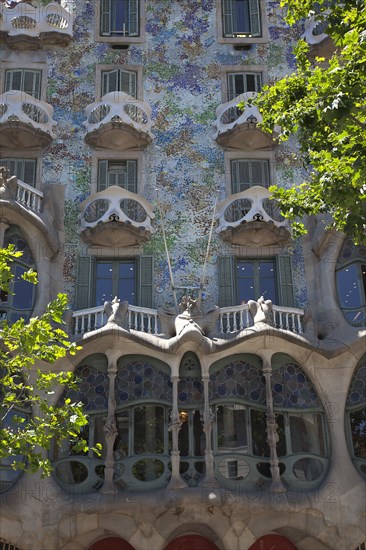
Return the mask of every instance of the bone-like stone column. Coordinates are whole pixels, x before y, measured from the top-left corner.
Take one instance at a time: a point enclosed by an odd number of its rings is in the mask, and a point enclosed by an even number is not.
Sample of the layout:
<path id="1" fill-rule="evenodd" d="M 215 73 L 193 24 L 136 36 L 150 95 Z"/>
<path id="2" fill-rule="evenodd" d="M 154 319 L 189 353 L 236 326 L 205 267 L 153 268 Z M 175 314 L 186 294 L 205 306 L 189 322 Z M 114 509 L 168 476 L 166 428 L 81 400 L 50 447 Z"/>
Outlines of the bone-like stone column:
<path id="1" fill-rule="evenodd" d="M 214 471 L 214 464 L 212 444 L 212 431 L 213 427 L 214 417 L 209 405 L 209 375 L 203 375 L 202 379 L 204 387 L 204 402 L 203 425 L 203 430 L 205 434 L 206 438 L 205 459 L 206 473 L 205 480 L 206 483 L 215 484 L 216 482 Z"/>
<path id="2" fill-rule="evenodd" d="M 171 415 L 171 420 L 169 428 L 172 434 L 172 448 L 171 457 L 172 473 L 170 481 L 168 485 L 168 489 L 180 489 L 188 486 L 182 479 L 180 473 L 180 457 L 178 437 L 182 422 L 180 420 L 178 406 L 178 386 L 179 378 L 176 376 L 172 376 L 172 385 L 173 403 Z"/>
<path id="3" fill-rule="evenodd" d="M 104 427 L 104 431 L 106 444 L 106 457 L 105 462 L 104 483 L 100 491 L 102 493 L 112 493 L 116 490 L 113 483 L 114 467 L 114 462 L 113 449 L 115 440 L 117 436 L 118 432 L 115 416 L 116 403 L 115 394 L 115 380 L 117 373 L 117 361 L 115 356 L 107 353 L 108 357 L 108 375 L 109 381 L 108 404 L 108 413 L 106 422 Z"/>
<path id="4" fill-rule="evenodd" d="M 280 477 L 279 463 L 276 446 L 279 440 L 279 437 L 277 431 L 277 424 L 275 418 L 273 406 L 273 400 L 271 380 L 272 374 L 272 370 L 271 359 L 267 357 L 263 357 L 263 372 L 266 384 L 266 402 L 267 406 L 266 421 L 267 440 L 270 450 L 270 468 L 272 479 L 272 491 L 278 493 L 286 492 L 286 488 L 284 486 Z"/>

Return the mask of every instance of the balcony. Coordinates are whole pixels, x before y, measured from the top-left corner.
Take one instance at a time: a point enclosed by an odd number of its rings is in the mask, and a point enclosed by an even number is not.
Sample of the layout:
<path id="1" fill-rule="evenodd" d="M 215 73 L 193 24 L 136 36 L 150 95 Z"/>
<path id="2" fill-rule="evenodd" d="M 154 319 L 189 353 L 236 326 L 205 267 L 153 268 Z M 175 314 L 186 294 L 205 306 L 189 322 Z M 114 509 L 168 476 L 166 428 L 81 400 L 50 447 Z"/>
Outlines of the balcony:
<path id="1" fill-rule="evenodd" d="M 218 222 L 218 226 L 216 230 L 222 239 L 232 244 L 245 246 L 256 245 L 264 246 L 275 245 L 282 245 L 290 239 L 291 235 L 289 225 L 287 221 L 283 219 L 277 202 L 269 199 L 271 195 L 267 188 L 259 186 L 254 186 L 244 191 L 230 196 L 219 204 L 217 214 Z"/>
<path id="2" fill-rule="evenodd" d="M 96 193 L 87 198 L 80 206 L 81 236 L 86 243 L 101 246 L 122 246 L 127 247 L 141 244 L 149 240 L 154 231 L 151 225 L 151 221 L 155 216 L 152 211 L 152 206 L 142 197 L 117 186 L 112 186 L 104 190 Z"/>
<path id="3" fill-rule="evenodd" d="M 256 96 L 255 92 L 248 92 L 240 95 L 234 99 L 219 106 L 216 111 L 217 118 L 214 125 L 217 129 L 214 138 L 219 145 L 225 149 L 238 149 L 248 151 L 258 150 L 272 148 L 276 143 L 280 130 L 278 127 L 272 135 L 264 133 L 257 127 L 258 123 L 262 122 L 262 118 L 257 108 L 253 105 L 248 105 L 248 101 Z M 243 112 L 237 106 L 241 101 L 246 104 Z"/>
<path id="4" fill-rule="evenodd" d="M 5 43 L 12 49 L 39 49 L 46 45 L 66 46 L 71 42 L 73 34 L 73 16 L 59 4 L 54 1 L 46 6 L 36 7 L 27 3 L 19 3 L 12 9 L 8 8 L 2 3 L 0 3 L 0 36 Z"/>
<path id="5" fill-rule="evenodd" d="M 87 120 L 84 124 L 86 131 L 85 142 L 92 147 L 108 149 L 121 151 L 136 148 L 143 148 L 150 144 L 154 136 L 151 132 L 151 108 L 147 103 L 141 102 L 135 99 L 123 92 L 111 92 L 89 105 L 86 109 Z"/>
<path id="6" fill-rule="evenodd" d="M 333 40 L 325 33 L 328 25 L 327 18 L 320 21 L 313 16 L 305 20 L 305 31 L 301 38 L 306 41 L 309 46 L 309 53 L 312 58 L 317 57 L 323 57 L 328 60 L 335 51 Z"/>
<path id="7" fill-rule="evenodd" d="M 45 102 L 41 101 L 26 93 L 16 90 L 11 90 L 0 95 L 0 148 L 19 149 L 25 149 L 29 150 L 49 147 L 55 136 L 52 128 L 57 124 L 53 119 L 53 108 Z"/>

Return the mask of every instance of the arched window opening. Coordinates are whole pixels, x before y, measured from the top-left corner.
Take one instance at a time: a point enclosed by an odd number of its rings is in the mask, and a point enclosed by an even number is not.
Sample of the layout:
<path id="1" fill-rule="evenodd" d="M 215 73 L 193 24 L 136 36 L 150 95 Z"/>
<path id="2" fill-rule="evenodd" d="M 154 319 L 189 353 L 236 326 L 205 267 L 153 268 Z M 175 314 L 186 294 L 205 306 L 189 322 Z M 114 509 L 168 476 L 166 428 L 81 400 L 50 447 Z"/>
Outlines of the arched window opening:
<path id="1" fill-rule="evenodd" d="M 134 548 L 125 540 L 118 537 L 108 537 L 94 543 L 88 550 L 134 550 Z"/>
<path id="2" fill-rule="evenodd" d="M 358 471 L 366 478 L 366 354 L 360 362 L 353 376 L 347 398 L 346 407 L 346 429 L 348 436 L 348 441 L 351 457 Z"/>
<path id="3" fill-rule="evenodd" d="M 239 482 L 252 483 L 260 485 L 271 479 L 270 460 L 270 449 L 267 440 L 267 419 L 266 386 L 260 359 L 253 355 L 237 355 L 218 362 L 210 367 L 210 401 L 214 406 L 215 415 L 214 440 L 214 451 L 216 459 L 216 475 L 225 486 L 232 487 Z M 278 438 L 276 447 L 279 464 L 280 474 L 287 485 L 299 485 L 310 488 L 319 483 L 325 474 L 327 465 L 327 451 L 323 413 L 320 402 L 310 381 L 302 369 L 288 357 L 279 354 L 274 363 L 272 379 L 272 390 Z"/>
<path id="4" fill-rule="evenodd" d="M 77 389 L 67 389 L 61 398 L 61 402 L 68 398 L 74 403 L 83 402 L 84 411 L 88 416 L 88 423 L 83 429 L 81 436 L 87 440 L 89 448 L 88 454 L 76 453 L 72 448 L 78 440 L 65 440 L 62 445 L 53 447 L 52 456 L 54 471 L 54 475 L 61 486 L 68 490 L 79 492 L 95 491 L 100 489 L 104 480 L 104 463 L 106 451 L 104 428 L 108 410 L 108 379 L 107 368 L 108 364 L 107 357 L 103 354 L 94 354 L 87 357 L 75 370 L 75 376 L 77 380 Z M 93 450 L 97 443 L 102 443 L 102 453 L 100 457 Z"/>
<path id="5" fill-rule="evenodd" d="M 356 246 L 350 239 L 346 239 L 341 249 L 338 259 L 336 269 L 337 288 L 339 303 L 343 313 L 348 322 L 353 326 L 358 327 L 366 325 L 366 246 Z"/>
<path id="6" fill-rule="evenodd" d="M 297 550 L 296 546 L 295 546 L 286 538 L 280 535 L 275 534 L 266 535 L 261 537 L 251 546 L 249 550 Z"/>
<path id="7" fill-rule="evenodd" d="M 26 239 L 20 229 L 16 226 L 10 226 L 5 233 L 4 244 L 4 249 L 10 244 L 15 246 L 16 251 L 22 252 L 22 256 L 13 260 L 11 268 L 14 279 L 9 293 L 2 291 L 0 294 L 0 319 L 7 319 L 9 323 L 13 323 L 23 317 L 27 322 L 31 315 L 34 306 L 36 294 L 36 286 L 22 279 L 22 275 L 31 268 L 35 269 L 35 263 L 30 249 Z"/>
<path id="8" fill-rule="evenodd" d="M 178 398 L 179 417 L 181 424 L 178 436 L 178 442 L 181 460 L 180 463 L 180 473 L 189 486 L 196 486 L 205 474 L 205 469 L 204 452 L 206 443 L 203 428 L 203 421 L 204 393 L 202 380 L 200 363 L 197 356 L 192 352 L 186 352 L 181 361 L 179 369 Z"/>
<path id="9" fill-rule="evenodd" d="M 165 550 L 218 550 L 218 547 L 211 541 L 205 537 L 195 534 L 190 534 L 181 536 L 171 541 L 165 548 Z"/>

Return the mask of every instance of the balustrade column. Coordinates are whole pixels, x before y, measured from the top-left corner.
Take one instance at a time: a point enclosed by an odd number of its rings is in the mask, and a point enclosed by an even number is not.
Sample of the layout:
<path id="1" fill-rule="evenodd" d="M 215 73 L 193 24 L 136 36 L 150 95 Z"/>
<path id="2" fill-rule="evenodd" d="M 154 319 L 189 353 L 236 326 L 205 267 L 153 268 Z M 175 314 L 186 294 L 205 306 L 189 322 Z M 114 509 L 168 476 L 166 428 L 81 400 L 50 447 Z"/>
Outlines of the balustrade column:
<path id="1" fill-rule="evenodd" d="M 271 360 L 268 358 L 263 358 L 263 372 L 266 384 L 266 402 L 267 406 L 266 421 L 267 440 L 270 450 L 270 468 L 272 479 L 272 491 L 278 493 L 286 492 L 286 488 L 284 486 L 280 477 L 279 463 L 276 446 L 279 440 L 279 438 L 277 430 L 278 426 L 275 419 L 273 404 L 272 386 L 271 382 L 272 374 L 272 369 Z"/>
<path id="2" fill-rule="evenodd" d="M 205 460 L 206 471 L 205 482 L 211 484 L 216 483 L 214 472 L 214 462 L 212 444 L 212 432 L 213 426 L 214 416 L 211 409 L 209 405 L 209 375 L 203 375 L 202 379 L 204 387 L 204 402 L 203 425 L 203 430 L 206 437 Z"/>
<path id="3" fill-rule="evenodd" d="M 108 410 L 107 419 L 103 429 L 105 434 L 106 452 L 104 478 L 104 483 L 100 492 L 105 493 L 111 493 L 115 491 L 113 482 L 114 468 L 114 458 L 113 451 L 114 445 L 118 432 L 115 415 L 116 404 L 115 393 L 115 380 L 117 373 L 117 365 L 115 360 L 108 357 L 109 364 L 108 365 L 109 390 L 108 395 Z"/>
<path id="4" fill-rule="evenodd" d="M 171 414 L 171 420 L 169 428 L 172 434 L 172 443 L 171 460 L 172 472 L 171 479 L 168 485 L 168 489 L 178 489 L 187 487 L 186 483 L 182 479 L 180 473 L 180 461 L 179 442 L 178 438 L 180 429 L 182 424 L 179 417 L 178 400 L 178 385 L 179 379 L 176 375 L 171 377 L 172 384 L 173 404 Z"/>

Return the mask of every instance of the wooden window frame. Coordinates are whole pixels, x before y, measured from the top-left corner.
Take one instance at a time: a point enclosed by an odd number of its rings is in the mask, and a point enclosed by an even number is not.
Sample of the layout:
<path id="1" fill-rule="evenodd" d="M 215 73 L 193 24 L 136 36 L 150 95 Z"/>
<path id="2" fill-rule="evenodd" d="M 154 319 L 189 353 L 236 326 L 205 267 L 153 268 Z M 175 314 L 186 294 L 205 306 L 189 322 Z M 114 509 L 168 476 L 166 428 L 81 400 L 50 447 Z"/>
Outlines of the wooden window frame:
<path id="1" fill-rule="evenodd" d="M 231 164 L 233 160 L 245 160 L 249 161 L 264 160 L 269 160 L 269 185 L 276 185 L 275 168 L 275 163 L 272 151 L 268 150 L 269 151 L 253 151 L 249 153 L 245 154 L 239 152 L 241 151 L 235 151 L 225 152 L 225 180 L 226 196 L 232 196 L 232 171 Z"/>
<path id="2" fill-rule="evenodd" d="M 96 67 L 95 94 L 96 98 L 102 98 L 102 76 L 103 72 L 111 71 L 115 70 L 119 70 L 136 73 L 136 84 L 137 94 L 136 99 L 139 101 L 143 101 L 143 79 L 142 66 L 138 65 L 104 64 L 98 64 Z"/>
<path id="3" fill-rule="evenodd" d="M 144 36 L 145 30 L 145 2 L 142 0 L 138 0 L 139 8 L 139 36 L 110 36 L 101 34 L 101 0 L 96 1 L 95 26 L 95 42 L 106 42 L 111 44 L 115 44 L 126 45 L 134 43 L 143 43 L 145 40 Z"/>
<path id="4" fill-rule="evenodd" d="M 231 44 L 239 46 L 242 45 L 247 45 L 255 43 L 264 43 L 268 42 L 268 34 L 266 14 L 266 6 L 264 0 L 259 0 L 260 21 L 261 27 L 261 36 L 242 37 L 236 37 L 224 36 L 223 12 L 224 4 L 224 0 L 216 0 L 217 18 L 217 22 L 218 42 L 225 44 Z"/>
<path id="5" fill-rule="evenodd" d="M 98 168 L 99 160 L 116 160 L 114 161 L 122 160 L 137 160 L 137 171 L 136 194 L 141 195 L 144 186 L 143 181 L 143 153 L 139 151 L 127 151 L 123 152 L 103 150 L 98 150 L 93 153 L 92 161 L 91 180 L 91 194 L 97 192 L 98 180 Z"/>

